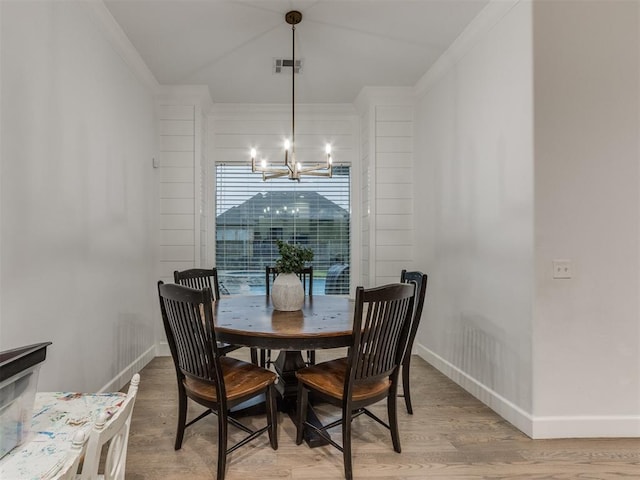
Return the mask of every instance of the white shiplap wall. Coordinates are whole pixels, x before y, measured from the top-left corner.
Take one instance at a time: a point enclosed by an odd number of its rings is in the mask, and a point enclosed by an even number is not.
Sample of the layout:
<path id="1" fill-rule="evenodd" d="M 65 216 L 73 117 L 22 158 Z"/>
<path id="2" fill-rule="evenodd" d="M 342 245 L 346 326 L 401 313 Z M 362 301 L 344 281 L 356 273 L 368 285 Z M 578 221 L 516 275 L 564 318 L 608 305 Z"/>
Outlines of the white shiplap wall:
<path id="1" fill-rule="evenodd" d="M 409 105 L 376 105 L 375 112 L 375 230 L 372 237 L 375 244 L 375 284 L 379 285 L 398 281 L 402 268 L 410 268 L 413 261 L 413 171 L 412 167 L 413 155 L 413 107 Z"/>
<path id="2" fill-rule="evenodd" d="M 202 111 L 196 108 L 196 114 L 199 114 L 202 120 L 201 122 L 196 122 L 196 128 L 198 129 L 200 141 L 197 134 L 196 139 L 202 147 L 199 151 L 196 148 L 196 157 L 198 160 L 196 167 L 199 171 L 199 176 L 198 189 L 196 193 L 196 205 L 200 205 L 198 214 L 199 222 L 199 232 L 198 232 L 200 244 L 199 249 L 199 255 L 200 267 L 208 268 L 214 265 L 207 260 L 208 240 L 208 212 L 214 210 L 214 206 L 212 202 L 208 201 L 208 182 L 213 181 L 209 172 L 207 159 L 206 148 L 207 128 L 206 116 L 201 113 Z"/>
<path id="3" fill-rule="evenodd" d="M 366 288 L 371 286 L 370 258 L 371 252 L 370 246 L 371 242 L 370 218 L 371 216 L 371 172 L 372 164 L 370 142 L 370 135 L 371 134 L 369 109 L 361 115 L 361 188 L 361 246 L 359 258 L 361 266 L 362 278 L 362 285 Z"/>
<path id="4" fill-rule="evenodd" d="M 281 158 L 283 139 L 290 135 L 290 105 L 215 105 L 207 119 L 209 144 L 208 149 L 209 155 L 207 172 L 214 174 L 216 162 L 249 164 L 249 152 L 251 147 L 255 147 L 266 157 L 274 161 Z M 314 158 L 322 156 L 324 145 L 328 142 L 332 144 L 334 160 L 336 164 L 346 163 L 352 165 L 352 203 L 355 207 L 352 212 L 352 258 L 358 259 L 360 255 L 360 211 L 359 202 L 360 195 L 359 142 L 358 118 L 353 107 L 346 105 L 336 105 L 306 106 L 302 105 L 296 107 L 296 152 L 300 158 Z M 214 246 L 215 209 L 208 206 L 208 244 Z M 207 198 L 215 199 L 215 179 L 211 177 L 207 183 Z M 356 282 L 360 282 L 360 266 L 352 262 L 352 277 Z M 212 246 L 206 253 L 206 259 L 210 264 L 215 265 L 214 250 Z"/>
<path id="5" fill-rule="evenodd" d="M 192 105 L 158 105 L 160 138 L 160 278 L 166 282 L 173 282 L 173 270 L 181 270 L 194 267 L 196 259 L 196 225 L 195 208 L 196 194 L 195 179 L 196 131 L 196 107 Z"/>

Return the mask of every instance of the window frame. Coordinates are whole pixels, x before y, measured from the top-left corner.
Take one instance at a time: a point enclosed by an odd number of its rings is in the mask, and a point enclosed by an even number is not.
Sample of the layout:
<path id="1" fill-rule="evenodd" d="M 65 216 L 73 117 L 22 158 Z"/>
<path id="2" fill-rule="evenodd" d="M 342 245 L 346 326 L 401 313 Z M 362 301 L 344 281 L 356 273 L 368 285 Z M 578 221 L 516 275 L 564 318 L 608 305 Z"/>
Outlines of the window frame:
<path id="1" fill-rule="evenodd" d="M 350 275 L 349 296 L 354 298 L 356 286 L 362 285 L 361 269 L 362 251 L 362 207 L 363 203 L 362 194 L 362 170 L 360 156 L 360 119 L 353 111 L 350 106 L 345 106 L 344 112 L 339 111 L 323 116 L 326 121 L 336 117 L 350 122 L 351 132 L 349 144 L 352 148 L 335 151 L 335 158 L 341 158 L 335 164 L 350 166 Z M 242 165 L 250 163 L 249 147 L 246 148 L 246 161 L 237 161 L 221 158 L 225 148 L 215 148 L 215 133 L 212 128 L 207 128 L 206 149 L 207 154 L 202 160 L 205 168 L 201 169 L 202 179 L 200 183 L 202 198 L 200 214 L 202 218 L 201 232 L 196 232 L 196 237 L 201 239 L 201 265 L 215 266 L 216 262 L 215 254 L 216 230 L 215 212 L 216 186 L 216 164 L 221 163 Z M 207 118 L 208 125 L 212 125 L 218 118 L 214 111 Z M 245 119 L 247 111 L 233 111 L 240 116 L 232 115 L 235 119 Z M 276 107 L 276 111 L 284 111 Z"/>
<path id="2" fill-rule="evenodd" d="M 334 174 L 335 182 L 328 186 L 327 181 L 332 182 L 329 178 L 324 179 L 316 186 L 316 178 L 312 177 L 304 178 L 300 181 L 312 184 L 300 187 L 296 182 L 287 179 L 269 180 L 265 183 L 275 183 L 279 185 L 269 185 L 261 186 L 262 181 L 259 173 L 252 173 L 249 165 L 238 162 L 225 162 L 219 161 L 213 165 L 213 172 L 211 181 L 214 185 L 213 210 L 212 223 L 215 234 L 215 242 L 210 248 L 214 257 L 223 250 L 230 248 L 232 252 L 240 248 L 243 252 L 247 248 L 258 249 L 250 259 L 246 259 L 252 267 L 251 272 L 256 273 L 256 260 L 259 264 L 272 265 L 275 260 L 275 241 L 264 243 L 265 229 L 276 230 L 291 229 L 291 220 L 287 214 L 283 224 L 280 223 L 280 215 L 275 215 L 276 207 L 272 205 L 273 200 L 278 204 L 291 196 L 297 198 L 301 194 L 302 203 L 310 201 L 313 205 L 320 201 L 322 208 L 331 208 L 329 204 L 346 200 L 348 195 L 349 202 L 341 204 L 347 213 L 338 224 L 331 223 L 329 231 L 322 227 L 328 219 L 317 219 L 315 215 L 311 217 L 301 214 L 300 223 L 301 241 L 306 245 L 304 239 L 308 236 L 304 233 L 310 228 L 308 240 L 320 248 L 319 252 L 324 252 L 313 261 L 314 269 L 319 268 L 318 273 L 325 272 L 324 268 L 328 268 L 333 266 L 326 250 L 332 243 L 341 238 L 348 243 L 348 251 L 343 252 L 348 255 L 349 277 L 348 289 L 341 294 L 349 294 L 353 283 L 351 279 L 351 270 L 354 263 L 351 256 L 355 250 L 352 245 L 353 237 L 352 230 L 354 226 L 352 205 L 353 201 L 351 197 L 353 189 L 352 182 L 353 173 L 352 167 L 344 162 L 334 165 Z M 261 220 L 251 228 L 256 237 L 251 240 L 251 246 L 246 245 L 247 239 L 233 239 L 228 246 L 221 245 L 217 242 L 229 240 L 225 232 L 238 232 L 235 227 L 223 224 L 219 226 L 218 222 L 222 220 L 216 216 L 218 209 L 216 201 L 220 199 L 216 191 L 217 186 L 225 187 L 225 193 L 222 205 L 230 205 L 226 202 L 235 203 L 234 198 L 239 201 L 245 197 L 242 186 L 247 183 L 251 185 L 246 187 L 245 192 L 251 194 L 246 197 L 247 207 L 253 211 L 258 203 L 262 210 L 262 203 L 271 204 L 273 212 L 266 214 L 266 218 L 260 215 Z M 346 166 L 348 175 L 339 175 L 336 170 Z M 219 238 L 217 227 L 223 228 L 225 233 L 224 238 Z M 231 254 L 230 258 L 224 257 L 235 265 L 236 254 Z M 285 200 L 285 204 L 297 204 L 295 199 Z M 263 187 L 267 196 L 265 197 L 259 195 Z M 225 185 L 227 180 L 230 189 L 227 193 Z M 216 266 L 220 268 L 224 266 L 216 261 Z M 233 219 L 234 212 L 226 209 L 225 214 L 230 211 Z M 243 270 L 243 266 L 239 265 L 235 269 Z M 273 247 L 269 250 L 268 244 L 273 243 Z M 243 170 L 234 170 L 240 166 Z M 241 240 L 238 246 L 236 240 Z M 330 192 L 325 192 L 328 187 Z M 231 268 L 230 264 L 225 268 Z M 292 234 L 289 230 L 288 236 Z M 267 237 L 272 236 L 267 233 Z M 277 238 L 282 238 L 280 234 Z M 346 220 L 346 224 L 342 223 Z"/>

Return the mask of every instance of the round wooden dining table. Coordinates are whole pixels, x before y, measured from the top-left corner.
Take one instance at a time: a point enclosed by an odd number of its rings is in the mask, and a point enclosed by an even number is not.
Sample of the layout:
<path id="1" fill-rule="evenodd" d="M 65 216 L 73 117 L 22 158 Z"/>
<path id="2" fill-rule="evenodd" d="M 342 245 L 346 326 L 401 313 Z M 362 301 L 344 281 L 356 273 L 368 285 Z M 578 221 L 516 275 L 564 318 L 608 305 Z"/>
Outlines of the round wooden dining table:
<path id="1" fill-rule="evenodd" d="M 274 310 L 270 296 L 224 296 L 218 301 L 214 303 L 214 320 L 217 339 L 224 342 L 254 347 L 293 351 L 343 347 L 348 346 L 351 340 L 354 302 L 346 297 L 338 296 L 325 296 L 305 297 L 305 302 L 301 310 L 290 312 Z"/>
<path id="2" fill-rule="evenodd" d="M 300 351 L 345 347 L 349 346 L 352 341 L 352 332 L 354 301 L 342 296 L 320 296 L 306 297 L 302 310 L 291 312 L 277 311 L 273 307 L 269 296 L 235 296 L 223 297 L 214 303 L 213 310 L 214 322 L 217 340 L 232 344 L 280 351 L 273 365 L 281 380 L 275 385 L 281 396 L 280 407 L 284 412 L 293 413 L 296 407 L 297 380 L 295 374 L 297 370 L 306 366 Z M 323 445 L 327 442 L 306 438 L 310 446 Z"/>

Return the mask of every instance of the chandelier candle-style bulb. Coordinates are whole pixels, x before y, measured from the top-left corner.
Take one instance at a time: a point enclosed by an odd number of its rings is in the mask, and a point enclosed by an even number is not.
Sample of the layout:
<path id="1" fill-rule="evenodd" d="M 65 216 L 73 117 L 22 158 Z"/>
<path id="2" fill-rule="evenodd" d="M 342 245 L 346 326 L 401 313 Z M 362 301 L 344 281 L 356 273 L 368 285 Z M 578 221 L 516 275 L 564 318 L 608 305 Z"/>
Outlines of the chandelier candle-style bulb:
<path id="1" fill-rule="evenodd" d="M 250 151 L 251 160 L 252 164 L 252 172 L 254 172 L 256 171 L 255 158 L 257 153 L 255 148 L 252 148 Z"/>
<path id="2" fill-rule="evenodd" d="M 291 146 L 289 139 L 285 139 L 284 144 L 285 155 L 285 159 L 284 162 L 285 166 L 289 167 L 289 150 Z"/>
<path id="3" fill-rule="evenodd" d="M 330 167 L 332 163 L 331 154 L 331 146 L 330 144 L 326 144 L 325 147 L 325 152 L 327 156 L 327 168 L 331 168 Z"/>

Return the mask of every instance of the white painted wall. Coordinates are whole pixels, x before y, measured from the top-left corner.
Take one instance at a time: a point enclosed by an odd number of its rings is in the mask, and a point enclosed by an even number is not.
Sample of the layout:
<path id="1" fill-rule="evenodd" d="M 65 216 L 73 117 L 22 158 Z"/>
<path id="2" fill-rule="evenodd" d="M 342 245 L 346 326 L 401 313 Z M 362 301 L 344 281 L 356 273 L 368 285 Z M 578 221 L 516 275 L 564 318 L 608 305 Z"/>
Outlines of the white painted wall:
<path id="1" fill-rule="evenodd" d="M 516 5 L 496 2 L 466 32 L 473 35 L 473 42 L 462 37 L 418 85 L 419 98 L 416 108 L 414 185 L 415 219 L 415 267 L 430 275 L 423 322 L 417 339 L 419 353 L 525 432 L 531 427 L 527 414 L 532 408 L 532 381 L 531 330 L 534 282 L 533 221 L 533 131 L 531 3 L 523 2 Z"/>
<path id="2" fill-rule="evenodd" d="M 533 411 L 536 437 L 559 436 L 570 432 L 575 436 L 640 436 L 640 386 L 639 253 L 640 239 L 639 184 L 640 40 L 640 2 L 584 2 L 534 2 L 533 17 L 535 100 L 535 173 L 536 287 L 533 362 Z M 552 259 L 572 259 L 574 277 L 569 280 L 552 280 Z"/>
<path id="3" fill-rule="evenodd" d="M 533 438 L 561 437 L 640 436 L 639 208 L 640 108 L 640 4 L 636 2 L 523 2 L 492 2 L 418 85 L 420 95 L 416 124 L 416 190 L 416 246 L 416 265 L 430 274 L 426 313 L 418 337 L 419 353 Z M 552 260 L 572 260 L 572 279 L 553 279 Z"/>
<path id="4" fill-rule="evenodd" d="M 157 141 L 153 98 L 149 88 L 118 53 L 97 20 L 95 7 L 83 2 L 0 2 L 1 16 L 2 179 L 0 204 L 2 217 L 0 350 L 41 341 L 53 341 L 40 374 L 39 390 L 69 389 L 90 391 L 119 388 L 133 372 L 154 354 L 157 293 L 155 289 L 155 261 L 157 221 L 157 181 L 151 162 Z"/>

